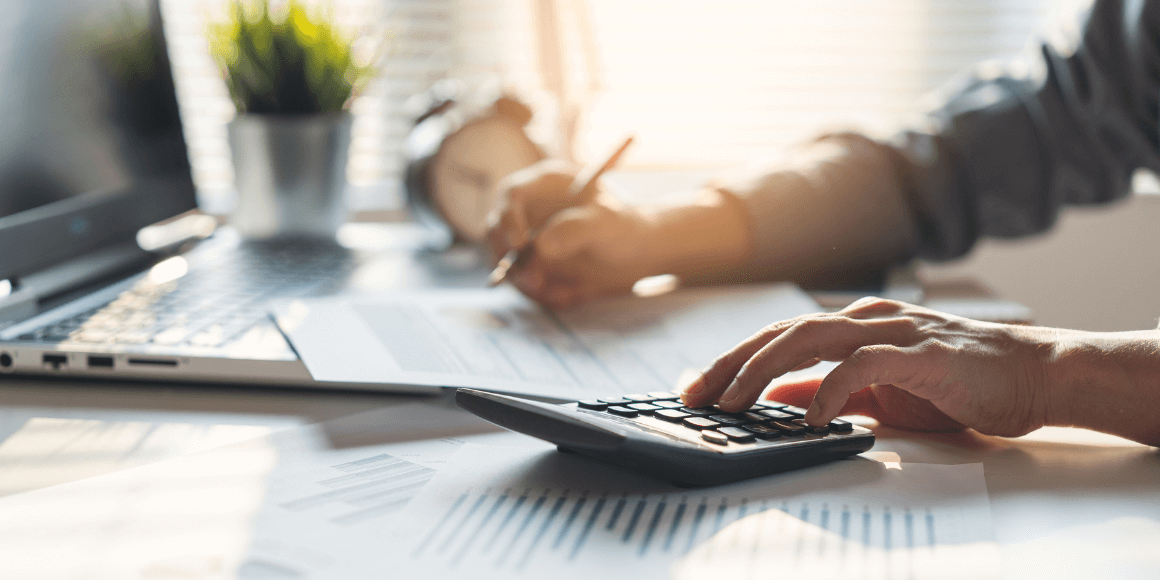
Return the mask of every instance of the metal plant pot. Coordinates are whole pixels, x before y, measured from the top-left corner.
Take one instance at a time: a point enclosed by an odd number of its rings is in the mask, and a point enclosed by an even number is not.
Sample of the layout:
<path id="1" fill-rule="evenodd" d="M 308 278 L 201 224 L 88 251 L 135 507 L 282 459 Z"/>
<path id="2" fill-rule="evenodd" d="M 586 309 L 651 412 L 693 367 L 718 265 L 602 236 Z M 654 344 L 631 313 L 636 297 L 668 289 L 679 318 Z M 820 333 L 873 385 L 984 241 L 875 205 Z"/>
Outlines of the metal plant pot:
<path id="1" fill-rule="evenodd" d="M 228 126 L 238 199 L 230 222 L 242 235 L 253 238 L 267 238 L 279 236 L 303 236 L 332 238 L 347 216 L 345 194 L 345 176 L 351 132 L 351 114 L 345 112 L 305 116 L 287 116 L 246 114 L 237 116 Z"/>

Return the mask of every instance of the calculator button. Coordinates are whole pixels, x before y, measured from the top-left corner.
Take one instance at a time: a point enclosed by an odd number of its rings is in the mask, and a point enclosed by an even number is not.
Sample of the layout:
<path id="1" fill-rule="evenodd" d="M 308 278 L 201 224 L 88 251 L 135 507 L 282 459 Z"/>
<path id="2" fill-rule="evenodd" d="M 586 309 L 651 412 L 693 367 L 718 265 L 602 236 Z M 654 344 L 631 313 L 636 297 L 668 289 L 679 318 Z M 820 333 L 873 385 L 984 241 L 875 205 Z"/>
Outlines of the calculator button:
<path id="1" fill-rule="evenodd" d="M 679 409 L 684 406 L 681 402 L 677 401 L 667 400 L 656 400 L 652 404 L 665 409 Z"/>
<path id="2" fill-rule="evenodd" d="M 781 432 L 765 425 L 754 424 L 744 426 L 741 428 L 753 434 L 756 436 L 763 439 L 774 439 L 781 436 Z"/>
<path id="3" fill-rule="evenodd" d="M 587 409 L 598 411 L 602 411 L 607 410 L 608 404 L 597 400 L 585 400 L 577 402 L 578 406 L 582 408 Z"/>
<path id="4" fill-rule="evenodd" d="M 780 421 L 774 421 L 769 424 L 772 428 L 776 429 L 786 435 L 801 435 L 805 433 L 805 428 L 799 425 L 794 425 L 796 424 Z"/>
<path id="5" fill-rule="evenodd" d="M 642 403 L 634 403 L 626 406 L 629 408 L 637 411 L 643 414 L 651 414 L 661 408 L 649 403 L 640 402 Z"/>
<path id="6" fill-rule="evenodd" d="M 764 400 L 759 400 L 754 405 L 768 409 L 781 409 L 787 406 L 786 404 L 780 403 L 774 401 Z"/>
<path id="7" fill-rule="evenodd" d="M 796 416 L 777 410 L 765 410 L 758 413 L 758 414 L 765 417 L 769 420 L 782 420 L 787 421 L 796 418 Z"/>
<path id="8" fill-rule="evenodd" d="M 746 421 L 729 415 L 711 415 L 709 418 L 724 425 L 731 426 L 739 426 L 745 424 Z"/>
<path id="9" fill-rule="evenodd" d="M 846 421 L 839 419 L 835 419 L 829 423 L 829 430 L 836 432 L 851 432 L 853 429 L 853 425 Z"/>
<path id="10" fill-rule="evenodd" d="M 740 418 L 749 423 L 764 423 L 770 420 L 770 418 L 752 412 L 740 413 Z"/>
<path id="11" fill-rule="evenodd" d="M 754 441 L 756 435 L 746 430 L 735 427 L 723 427 L 718 429 L 719 432 L 727 436 L 731 440 L 740 443 L 746 443 Z"/>
<path id="12" fill-rule="evenodd" d="M 731 416 L 740 416 L 740 412 L 733 412 L 722 409 L 718 405 L 714 405 L 710 408 L 714 411 L 714 414 L 726 415 Z"/>
<path id="13" fill-rule="evenodd" d="M 691 415 L 698 416 L 706 417 L 717 413 L 713 408 L 682 408 L 681 410 L 686 413 Z"/>
<path id="14" fill-rule="evenodd" d="M 811 433 L 815 433 L 824 434 L 829 432 L 829 428 L 825 425 L 821 426 L 813 426 L 808 424 L 802 419 L 796 419 L 792 421 L 793 424 L 798 425 L 804 428 Z"/>
<path id="15" fill-rule="evenodd" d="M 714 429 L 719 425 L 717 422 L 707 418 L 694 416 L 695 417 L 688 417 L 681 422 L 687 427 L 695 429 Z"/>
<path id="16" fill-rule="evenodd" d="M 672 409 L 662 409 L 655 412 L 655 416 L 660 419 L 671 422 L 680 422 L 687 418 L 692 417 L 689 415 L 681 411 Z"/>
<path id="17" fill-rule="evenodd" d="M 622 406 L 610 406 L 607 411 L 616 415 L 627 417 L 636 417 L 639 413 L 637 410 Z"/>
<path id="18" fill-rule="evenodd" d="M 675 400 L 679 399 L 679 395 L 675 393 L 669 392 L 656 392 L 650 392 L 646 394 L 651 397 L 657 400 Z"/>
<path id="19" fill-rule="evenodd" d="M 725 435 L 719 432 L 710 430 L 706 430 L 701 433 L 703 439 L 712 443 L 723 445 L 727 445 L 729 438 Z"/>
<path id="20" fill-rule="evenodd" d="M 645 394 L 629 394 L 622 397 L 635 402 L 646 403 L 650 403 L 655 400 L 655 398 Z"/>
<path id="21" fill-rule="evenodd" d="M 635 402 L 621 397 L 603 397 L 598 399 L 598 401 L 605 403 L 609 405 L 626 405 Z"/>
<path id="22" fill-rule="evenodd" d="M 780 409 L 782 412 L 792 414 L 798 417 L 802 417 L 806 414 L 806 410 L 799 407 L 792 406 L 786 405 Z"/>

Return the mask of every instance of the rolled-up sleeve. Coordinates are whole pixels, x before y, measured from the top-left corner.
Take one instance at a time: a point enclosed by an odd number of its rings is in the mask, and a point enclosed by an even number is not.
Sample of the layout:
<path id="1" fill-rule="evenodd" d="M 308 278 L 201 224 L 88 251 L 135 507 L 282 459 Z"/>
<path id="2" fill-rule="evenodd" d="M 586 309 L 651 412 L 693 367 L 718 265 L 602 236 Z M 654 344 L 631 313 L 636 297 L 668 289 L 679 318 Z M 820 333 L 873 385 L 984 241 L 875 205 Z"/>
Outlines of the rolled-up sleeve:
<path id="1" fill-rule="evenodd" d="M 785 216 L 825 213 L 826 218 L 848 222 L 824 241 L 840 253 L 845 243 L 849 260 L 832 262 L 839 268 L 883 268 L 912 257 L 943 260 L 965 255 L 981 237 L 1009 238 L 1030 235 L 1050 228 L 1063 205 L 1104 203 L 1127 195 L 1136 169 L 1160 170 L 1158 114 L 1160 87 L 1160 0 L 1096 0 L 1084 17 L 1082 26 L 1067 46 L 1042 42 L 1023 64 L 1021 74 L 987 73 L 988 66 L 955 80 L 941 94 L 945 96 L 920 125 L 902 131 L 892 140 L 877 141 L 849 133 L 821 138 L 838 147 L 819 164 L 779 168 L 760 179 L 728 183 L 720 189 L 741 199 L 752 223 L 755 266 L 794 276 L 794 268 L 776 260 L 787 237 L 770 226 L 794 227 Z M 865 224 L 907 224 L 906 231 L 872 231 Z M 872 212 L 890 219 L 855 220 Z M 798 221 L 816 224 L 822 215 Z M 864 244 L 878 245 L 872 250 L 852 248 Z"/>
<path id="2" fill-rule="evenodd" d="M 1029 75 L 972 76 L 960 81 L 944 104 L 930 115 L 930 126 L 905 132 L 884 148 L 893 158 L 902 194 L 913 211 L 918 241 L 916 255 L 933 259 L 953 258 L 968 252 L 980 237 L 1018 237 L 1040 232 L 1051 226 L 1063 205 L 1104 203 L 1127 195 L 1136 169 L 1159 170 L 1157 115 L 1160 79 L 1160 1 L 1099 0 L 1093 4 L 1073 48 L 1046 43 L 1040 46 Z"/>

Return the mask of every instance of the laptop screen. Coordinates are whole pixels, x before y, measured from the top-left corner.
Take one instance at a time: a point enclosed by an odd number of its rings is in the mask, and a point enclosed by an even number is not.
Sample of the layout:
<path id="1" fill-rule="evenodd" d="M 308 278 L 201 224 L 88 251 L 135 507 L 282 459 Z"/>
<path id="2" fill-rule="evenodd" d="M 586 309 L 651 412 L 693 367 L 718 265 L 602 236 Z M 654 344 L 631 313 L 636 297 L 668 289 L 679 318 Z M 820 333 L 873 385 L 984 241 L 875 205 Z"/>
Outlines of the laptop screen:
<path id="1" fill-rule="evenodd" d="M 0 279 L 16 276 L 103 246 L 131 239 L 138 228 L 196 207 L 196 202 L 159 11 L 155 0 L 0 0 L 0 248 Z"/>

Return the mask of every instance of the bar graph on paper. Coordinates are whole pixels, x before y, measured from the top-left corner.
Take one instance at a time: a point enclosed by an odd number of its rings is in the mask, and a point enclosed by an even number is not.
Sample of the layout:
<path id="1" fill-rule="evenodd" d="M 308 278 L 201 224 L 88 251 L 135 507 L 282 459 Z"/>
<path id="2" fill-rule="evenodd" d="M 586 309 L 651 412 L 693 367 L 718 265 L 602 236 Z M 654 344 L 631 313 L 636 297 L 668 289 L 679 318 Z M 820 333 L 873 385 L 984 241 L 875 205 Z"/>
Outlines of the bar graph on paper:
<path id="1" fill-rule="evenodd" d="M 670 564 L 679 560 L 690 570 L 701 567 L 717 575 L 727 568 L 741 579 L 774 570 L 857 571 L 853 577 L 903 578 L 922 577 L 918 572 L 948 544 L 962 539 L 960 515 L 957 508 L 858 504 L 822 499 L 786 500 L 723 496 L 700 493 L 629 495 L 569 489 L 502 488 L 465 491 L 450 503 L 413 550 L 411 557 L 478 574 L 514 575 L 534 571 L 589 573 L 594 567 L 627 572 L 643 564 L 667 578 Z"/>

